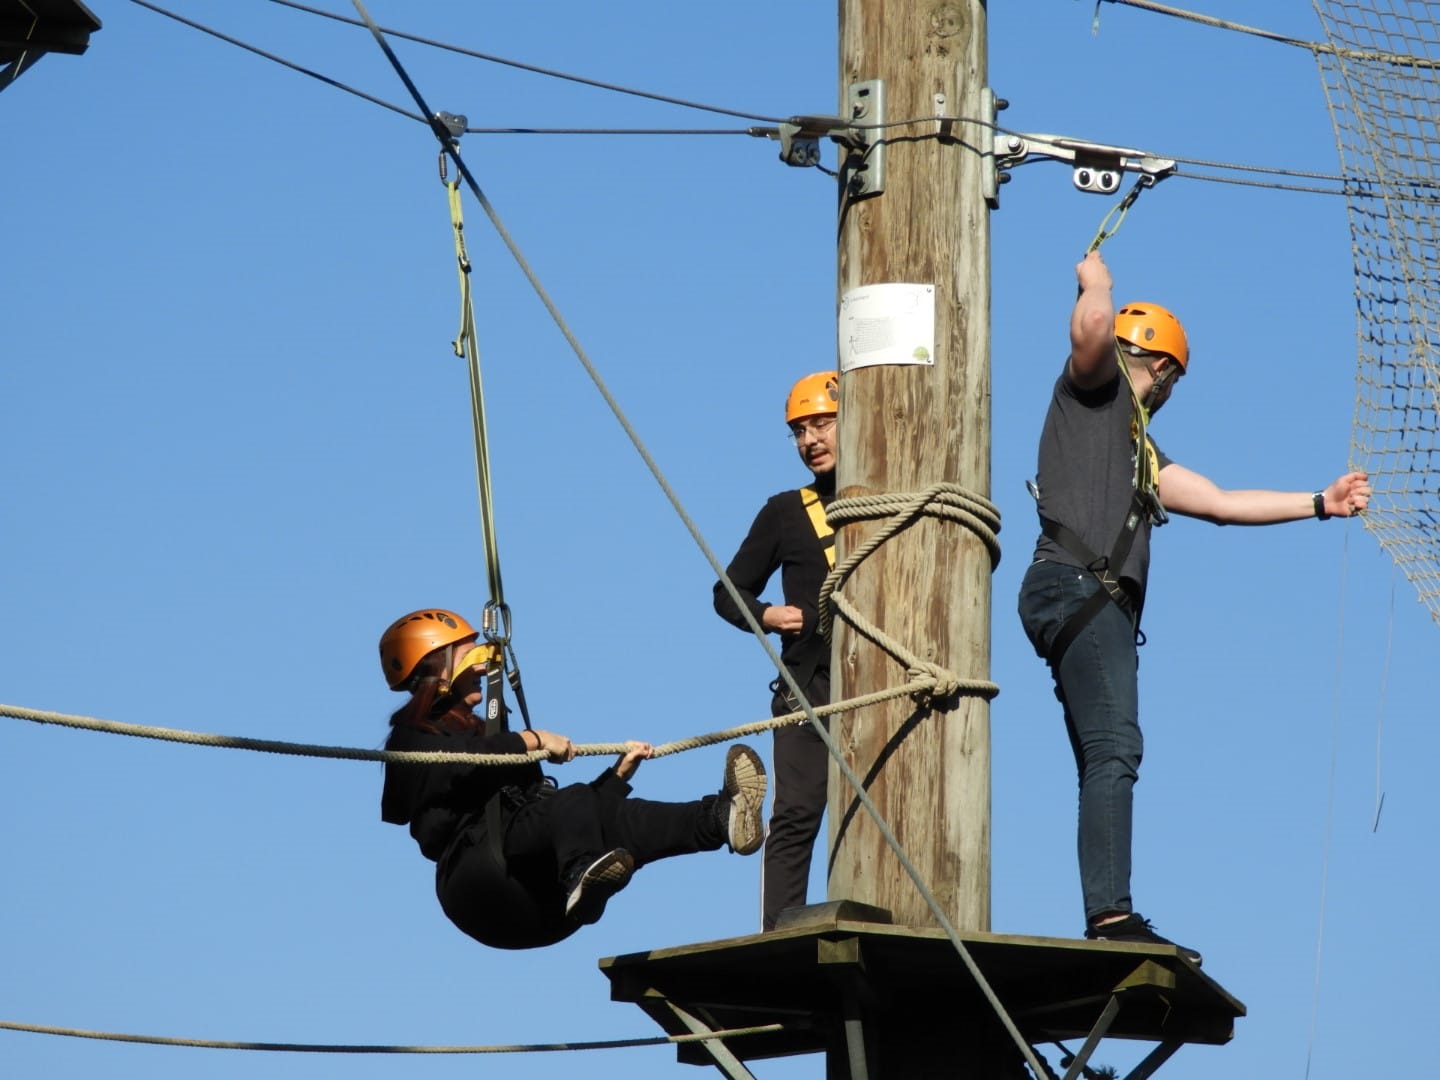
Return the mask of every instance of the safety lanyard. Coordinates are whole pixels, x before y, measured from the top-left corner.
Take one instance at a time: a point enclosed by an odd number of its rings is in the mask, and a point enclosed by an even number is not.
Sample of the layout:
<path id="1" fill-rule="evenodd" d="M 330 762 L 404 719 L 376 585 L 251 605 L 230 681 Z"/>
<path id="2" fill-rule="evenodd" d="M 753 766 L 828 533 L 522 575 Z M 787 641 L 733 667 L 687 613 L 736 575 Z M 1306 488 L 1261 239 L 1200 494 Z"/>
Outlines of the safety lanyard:
<path id="1" fill-rule="evenodd" d="M 459 178 L 452 182 L 447 177 L 447 154 L 443 149 L 439 156 L 440 178 L 446 189 L 454 239 L 461 300 L 460 327 L 452 346 L 455 355 L 467 359 L 481 522 L 490 597 L 482 612 L 481 631 L 486 640 L 497 648 L 498 665 L 487 669 L 487 676 L 494 676 L 487 685 L 487 698 L 503 711 L 502 688 L 496 672 L 503 671 L 510 682 L 527 731 L 531 725 L 517 661 L 511 641 L 511 612 L 504 599 L 494 516 L 486 420 L 471 282 L 471 265 L 465 243 Z"/>

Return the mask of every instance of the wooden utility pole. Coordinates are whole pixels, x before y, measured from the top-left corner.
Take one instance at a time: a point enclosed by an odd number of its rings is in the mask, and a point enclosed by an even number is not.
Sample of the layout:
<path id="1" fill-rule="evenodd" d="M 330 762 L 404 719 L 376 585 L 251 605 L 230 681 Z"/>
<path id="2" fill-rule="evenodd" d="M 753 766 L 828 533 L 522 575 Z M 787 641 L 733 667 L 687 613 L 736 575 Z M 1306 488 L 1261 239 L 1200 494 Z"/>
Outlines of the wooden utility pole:
<path id="1" fill-rule="evenodd" d="M 842 196 L 838 273 L 840 295 L 879 282 L 934 286 L 934 364 L 863 366 L 842 374 L 837 476 L 839 497 L 916 492 L 942 480 L 990 497 L 989 224 L 982 183 L 994 134 L 987 126 L 930 119 L 865 134 L 886 141 L 882 193 L 857 199 Z M 834 717 L 831 730 L 874 801 L 957 930 L 990 929 L 990 747 L 988 702 L 964 695 L 949 708 L 918 708 L 908 697 Z M 865 617 L 923 658 L 964 678 L 989 679 L 991 560 L 980 539 L 961 525 L 928 517 L 885 543 L 862 564 L 843 590 Z M 855 101 L 855 83 L 882 82 L 886 122 L 983 115 L 987 80 L 987 14 L 984 0 L 840 0 L 841 101 Z M 859 901 L 889 910 L 898 925 L 934 926 L 934 917 L 837 768 L 831 766 L 829 899 Z M 836 619 L 832 671 L 834 700 L 894 687 L 907 677 L 894 659 Z M 836 548 L 841 559 L 880 526 L 861 521 L 839 529 Z"/>

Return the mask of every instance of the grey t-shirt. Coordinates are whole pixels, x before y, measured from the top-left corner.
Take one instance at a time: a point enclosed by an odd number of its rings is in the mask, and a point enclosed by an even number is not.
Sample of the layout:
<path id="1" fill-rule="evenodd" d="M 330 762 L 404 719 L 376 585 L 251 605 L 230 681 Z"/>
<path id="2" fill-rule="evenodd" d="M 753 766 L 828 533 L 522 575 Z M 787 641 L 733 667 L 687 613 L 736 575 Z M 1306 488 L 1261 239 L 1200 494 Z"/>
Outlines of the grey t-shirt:
<path id="1" fill-rule="evenodd" d="M 1077 534 L 1098 555 L 1109 555 L 1121 530 L 1132 501 L 1135 467 L 1130 394 L 1119 373 L 1109 383 L 1090 391 L 1079 389 L 1071 379 L 1067 367 L 1056 382 L 1039 443 L 1037 480 L 1040 516 L 1061 523 Z M 1149 566 L 1149 523 L 1139 527 L 1120 575 L 1143 597 Z M 1084 562 L 1041 533 L 1035 551 L 1035 558 L 1080 567 Z M 1160 470 L 1172 462 L 1155 447 Z"/>

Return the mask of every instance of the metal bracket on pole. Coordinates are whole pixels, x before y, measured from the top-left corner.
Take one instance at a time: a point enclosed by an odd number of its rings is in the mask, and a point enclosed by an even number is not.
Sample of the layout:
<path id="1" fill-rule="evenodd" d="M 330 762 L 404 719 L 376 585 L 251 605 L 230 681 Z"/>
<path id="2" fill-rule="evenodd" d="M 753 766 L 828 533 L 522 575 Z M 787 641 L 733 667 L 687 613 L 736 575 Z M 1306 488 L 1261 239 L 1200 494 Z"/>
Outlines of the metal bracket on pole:
<path id="1" fill-rule="evenodd" d="M 832 136 L 844 122 L 839 117 L 794 116 L 779 125 L 775 135 L 781 143 L 780 159 L 788 165 L 796 167 L 814 167 L 820 163 L 819 139 L 823 136 Z"/>
<path id="2" fill-rule="evenodd" d="M 1177 167 L 1176 160 L 1158 157 L 1141 150 L 1046 134 L 997 134 L 993 141 L 993 153 L 1002 184 L 1005 171 L 1029 157 L 1067 162 L 1072 165 L 1072 181 L 1078 190 L 1111 196 L 1117 191 L 1125 171 L 1139 173 L 1153 183 L 1173 173 Z"/>
<path id="3" fill-rule="evenodd" d="M 880 134 L 886 118 L 883 80 L 868 80 L 850 85 L 848 93 L 849 117 L 805 115 L 793 116 L 773 128 L 753 128 L 752 133 L 780 141 L 780 159 L 788 165 L 799 167 L 813 167 L 820 164 L 820 139 L 827 138 L 847 148 L 849 156 L 846 166 L 850 198 L 861 198 L 881 194 L 884 189 L 885 143 Z"/>
<path id="4" fill-rule="evenodd" d="M 883 194 L 885 181 L 886 146 L 881 126 L 887 122 L 884 80 L 873 79 L 851 84 L 848 90 L 851 122 L 863 125 L 852 131 L 852 153 L 858 154 L 858 162 L 849 179 L 849 196 L 854 199 Z"/>
<path id="5" fill-rule="evenodd" d="M 999 210 L 999 186 L 1010 179 L 1009 175 L 1000 164 L 1000 139 L 991 139 L 991 148 L 982 154 L 982 165 L 981 184 L 983 197 L 990 210 Z M 1008 102 L 997 97 L 992 88 L 986 87 L 981 89 L 980 100 L 981 111 L 980 124 L 983 132 L 994 132 L 998 112 L 1008 107 Z"/>

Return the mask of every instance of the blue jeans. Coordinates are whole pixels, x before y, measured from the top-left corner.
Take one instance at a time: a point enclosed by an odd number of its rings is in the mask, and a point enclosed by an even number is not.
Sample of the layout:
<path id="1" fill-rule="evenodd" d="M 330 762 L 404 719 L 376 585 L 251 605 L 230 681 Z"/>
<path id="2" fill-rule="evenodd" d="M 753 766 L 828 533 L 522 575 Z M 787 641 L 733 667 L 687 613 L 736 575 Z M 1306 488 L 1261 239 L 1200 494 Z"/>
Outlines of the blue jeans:
<path id="1" fill-rule="evenodd" d="M 1052 673 L 1064 715 L 1079 778 L 1078 858 L 1087 923 L 1099 915 L 1132 912 L 1130 889 L 1133 793 L 1144 746 L 1138 722 L 1137 651 L 1132 617 L 1115 604 L 1107 603 L 1074 640 Z M 1102 586 L 1088 571 L 1048 561 L 1036 561 L 1026 572 L 1019 598 L 1019 614 L 1029 640 L 1042 659 L 1063 624 Z"/>

